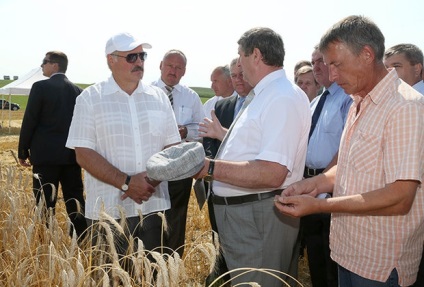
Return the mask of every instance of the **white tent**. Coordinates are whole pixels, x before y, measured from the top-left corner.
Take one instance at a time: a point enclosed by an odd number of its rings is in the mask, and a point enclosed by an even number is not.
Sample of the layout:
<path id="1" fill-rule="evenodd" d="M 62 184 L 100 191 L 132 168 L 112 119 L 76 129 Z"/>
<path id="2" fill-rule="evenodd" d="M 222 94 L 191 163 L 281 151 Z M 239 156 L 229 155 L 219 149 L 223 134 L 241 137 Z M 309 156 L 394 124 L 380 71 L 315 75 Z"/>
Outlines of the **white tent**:
<path id="1" fill-rule="evenodd" d="M 3 100 L 5 95 L 8 95 L 8 101 L 11 102 L 11 95 L 24 95 L 28 96 L 33 83 L 41 80 L 48 79 L 43 75 L 41 67 L 33 69 L 26 74 L 18 78 L 18 80 L 12 82 L 0 88 L 0 95 L 4 95 L 2 96 Z M 8 119 L 9 133 L 11 126 L 11 109 L 8 112 Z M 1 128 L 4 118 L 4 110 L 1 110 L 1 116 L 0 126 Z"/>
<path id="2" fill-rule="evenodd" d="M 18 80 L 12 82 L 0 88 L 0 94 L 7 95 L 29 95 L 30 90 L 34 82 L 35 82 L 46 79 L 48 78 L 43 75 L 41 67 L 38 67 L 33 69 L 29 72 L 23 76 L 18 78 Z"/>

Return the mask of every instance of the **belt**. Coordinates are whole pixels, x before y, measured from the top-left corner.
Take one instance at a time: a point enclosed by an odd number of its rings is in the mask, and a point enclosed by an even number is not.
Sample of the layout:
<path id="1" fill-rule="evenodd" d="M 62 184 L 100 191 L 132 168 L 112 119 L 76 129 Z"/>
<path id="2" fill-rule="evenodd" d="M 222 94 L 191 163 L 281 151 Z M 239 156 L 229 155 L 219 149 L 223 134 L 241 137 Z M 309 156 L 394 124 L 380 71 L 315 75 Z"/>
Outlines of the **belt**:
<path id="1" fill-rule="evenodd" d="M 305 166 L 304 173 L 304 177 L 307 178 L 315 176 L 321 173 L 325 170 L 325 168 L 321 169 L 312 169 Z"/>
<path id="2" fill-rule="evenodd" d="M 214 194 L 212 198 L 213 203 L 219 205 L 233 205 L 246 203 L 264 200 L 265 199 L 273 197 L 276 195 L 280 195 L 283 190 L 284 189 L 278 189 L 269 192 L 252 194 L 240 196 L 226 197 L 224 197 L 218 196 Z"/>

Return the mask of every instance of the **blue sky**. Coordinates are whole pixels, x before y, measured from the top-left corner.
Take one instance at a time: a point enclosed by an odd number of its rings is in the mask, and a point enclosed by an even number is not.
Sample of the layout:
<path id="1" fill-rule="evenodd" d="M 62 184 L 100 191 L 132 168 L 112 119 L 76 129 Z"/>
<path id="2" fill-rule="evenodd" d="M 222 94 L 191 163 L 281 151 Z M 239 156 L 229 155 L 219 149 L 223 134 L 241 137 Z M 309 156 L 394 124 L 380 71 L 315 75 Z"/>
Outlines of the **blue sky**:
<path id="1" fill-rule="evenodd" d="M 229 63 L 237 54 L 237 41 L 244 32 L 253 27 L 260 26 L 272 28 L 282 36 L 286 51 L 285 67 L 288 75 L 292 77 L 294 64 L 301 59 L 309 59 L 314 46 L 329 27 L 343 17 L 354 14 L 368 16 L 379 26 L 386 38 L 386 48 L 402 42 L 415 44 L 424 50 L 424 0 L 385 1 L 377 0 L 336 1 L 332 0 L 309 0 L 299 1 L 273 0 L 245 1 L 223 0 L 206 1 L 198 0 L 122 0 L 118 1 L 102 0 L 0 0 L 0 24 L 2 35 L 0 54 L 0 75 L 21 76 L 40 64 L 46 52 L 50 50 L 60 50 L 66 53 L 69 59 L 68 78 L 76 83 L 93 83 L 107 78 L 110 74 L 106 64 L 104 49 L 107 39 L 115 33 L 126 31 L 152 44 L 153 49 L 148 50 L 148 58 L 145 63 L 144 81 L 151 82 L 159 77 L 159 64 L 164 53 L 171 48 L 181 49 L 188 57 L 187 71 L 181 82 L 189 86 L 210 87 L 210 74 L 215 67 Z"/>

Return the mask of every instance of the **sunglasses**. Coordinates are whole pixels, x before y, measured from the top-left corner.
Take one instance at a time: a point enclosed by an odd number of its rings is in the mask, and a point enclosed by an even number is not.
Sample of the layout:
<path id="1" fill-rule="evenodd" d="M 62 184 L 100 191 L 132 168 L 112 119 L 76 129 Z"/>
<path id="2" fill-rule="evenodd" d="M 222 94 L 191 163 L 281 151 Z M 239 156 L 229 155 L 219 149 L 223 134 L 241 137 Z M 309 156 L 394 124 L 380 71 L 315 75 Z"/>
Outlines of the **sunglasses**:
<path id="1" fill-rule="evenodd" d="M 144 61 L 147 57 L 147 52 L 141 52 L 139 53 L 131 53 L 125 56 L 123 56 L 115 54 L 111 54 L 111 55 L 119 57 L 125 58 L 128 63 L 135 63 L 139 57 L 141 61 Z"/>

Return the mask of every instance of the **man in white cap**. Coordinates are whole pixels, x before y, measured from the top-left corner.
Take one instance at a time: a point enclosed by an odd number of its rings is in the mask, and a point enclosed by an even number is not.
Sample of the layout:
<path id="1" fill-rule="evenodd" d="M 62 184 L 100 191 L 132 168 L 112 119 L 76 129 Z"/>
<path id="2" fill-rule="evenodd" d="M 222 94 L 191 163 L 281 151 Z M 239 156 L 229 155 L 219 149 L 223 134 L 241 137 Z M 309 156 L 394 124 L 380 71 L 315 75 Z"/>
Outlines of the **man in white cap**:
<path id="1" fill-rule="evenodd" d="M 170 207 L 167 182 L 159 183 L 150 181 L 146 176 L 146 161 L 154 154 L 173 144 L 180 142 L 180 137 L 174 115 L 167 96 L 161 89 L 141 82 L 144 72 L 144 64 L 147 54 L 144 50 L 152 46 L 138 40 L 128 33 L 113 35 L 107 42 L 105 51 L 107 62 L 112 74 L 108 79 L 85 89 L 77 100 L 66 146 L 75 149 L 78 162 L 85 171 L 85 185 L 87 198 L 86 207 L 86 216 L 88 223 L 92 225 L 105 218 L 105 213 L 117 220 L 123 225 L 121 220 L 126 219 L 126 227 L 124 231 L 143 241 L 145 249 L 150 250 L 161 246 L 161 231 L 162 221 L 156 212 L 163 212 Z M 114 239 L 118 254 L 124 255 L 128 248 L 128 238 L 117 232 Z"/>

